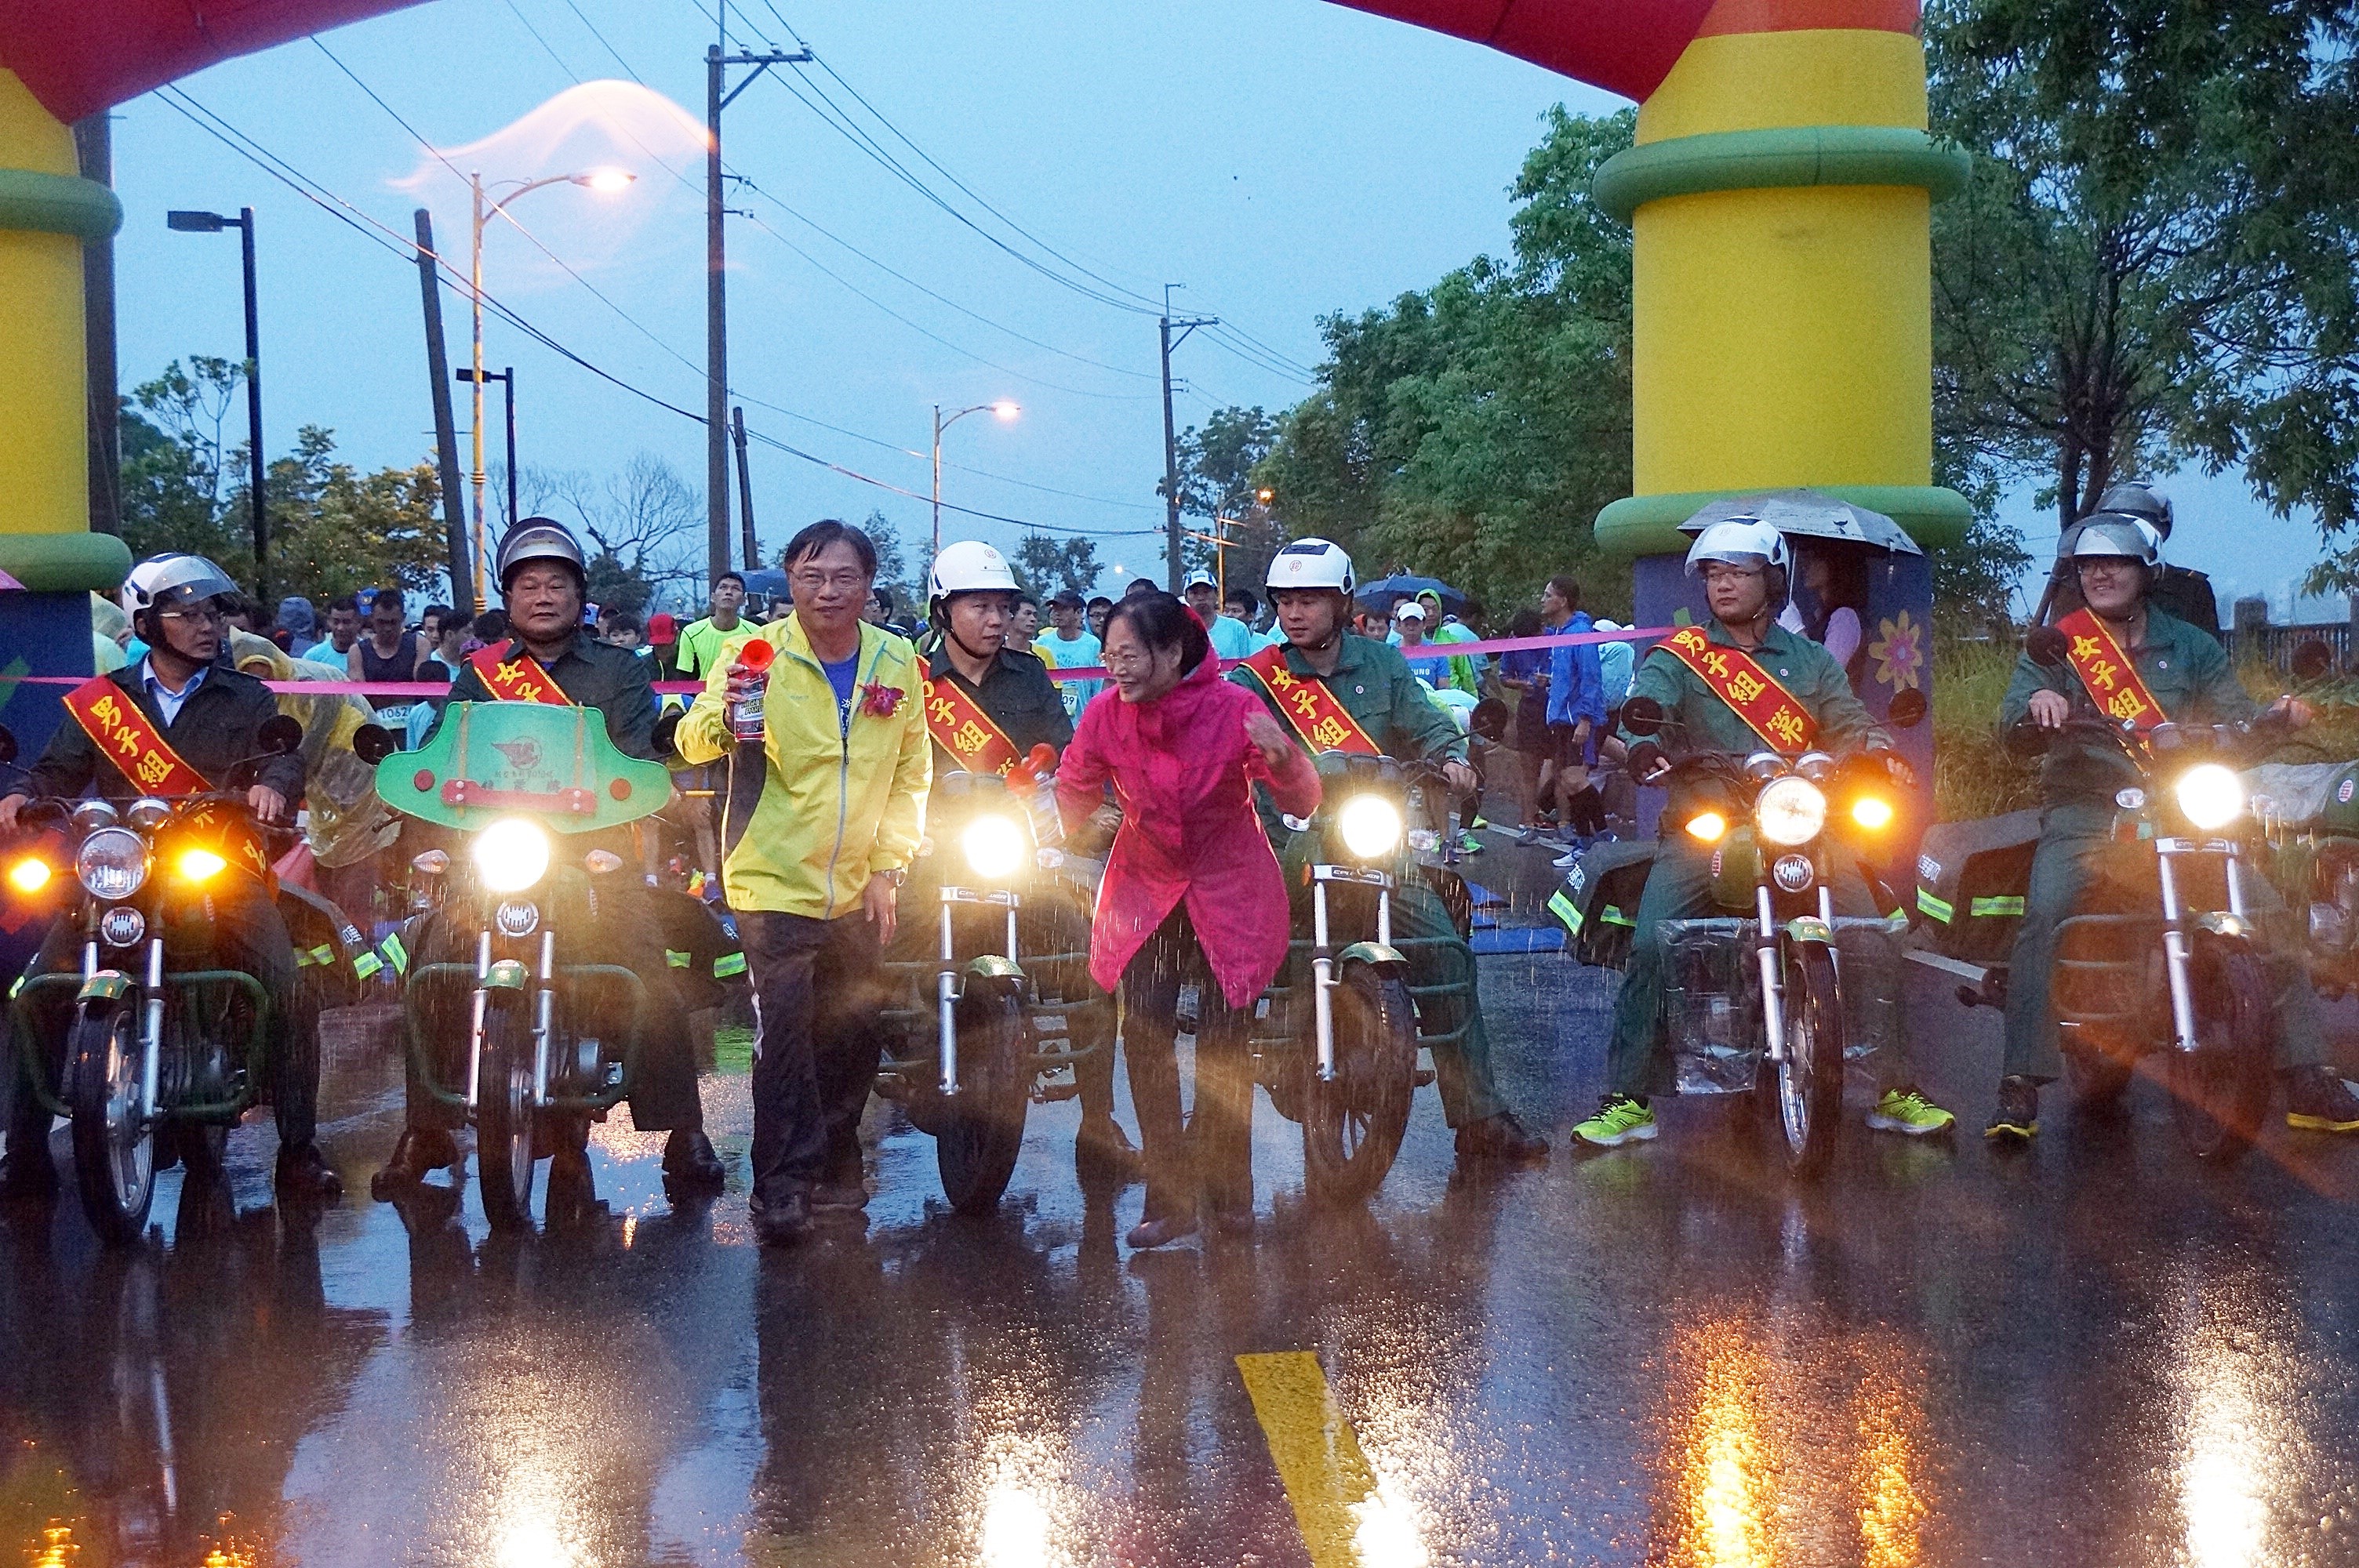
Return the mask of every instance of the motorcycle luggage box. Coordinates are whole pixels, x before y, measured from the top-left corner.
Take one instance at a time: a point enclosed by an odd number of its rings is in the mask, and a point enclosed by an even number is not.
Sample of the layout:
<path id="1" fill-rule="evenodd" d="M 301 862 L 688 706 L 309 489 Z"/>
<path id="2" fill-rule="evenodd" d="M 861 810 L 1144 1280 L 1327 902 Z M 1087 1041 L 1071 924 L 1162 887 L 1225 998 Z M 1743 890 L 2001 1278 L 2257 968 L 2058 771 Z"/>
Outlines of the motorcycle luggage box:
<path id="1" fill-rule="evenodd" d="M 1918 945 L 1948 957 L 1982 965 L 2003 961 L 2010 955 L 2022 914 L 2033 853 L 2038 838 L 2041 813 L 2025 809 L 1995 817 L 1930 826 L 1925 833 L 1917 863 L 1917 886 L 1911 919 Z"/>
<path id="2" fill-rule="evenodd" d="M 1658 850 L 1656 839 L 1597 843 L 1584 852 L 1549 903 L 1549 909 L 1568 931 L 1568 948 L 1582 964 L 1619 968 L 1626 963 L 1641 892 Z"/>

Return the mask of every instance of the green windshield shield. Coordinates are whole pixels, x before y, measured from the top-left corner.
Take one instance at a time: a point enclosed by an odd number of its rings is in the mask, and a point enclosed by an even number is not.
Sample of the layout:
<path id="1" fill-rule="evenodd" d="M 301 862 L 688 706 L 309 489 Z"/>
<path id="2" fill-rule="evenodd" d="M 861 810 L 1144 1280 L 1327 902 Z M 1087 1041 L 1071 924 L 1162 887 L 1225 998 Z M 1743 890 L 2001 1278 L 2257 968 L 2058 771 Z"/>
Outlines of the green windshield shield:
<path id="1" fill-rule="evenodd" d="M 377 764 L 375 787 L 393 809 L 440 826 L 470 831 L 504 816 L 529 816 L 557 833 L 582 833 L 614 827 L 649 816 L 669 803 L 672 780 L 663 764 L 625 757 L 612 744 L 601 715 L 581 707 L 520 702 L 452 703 L 435 736 L 420 751 L 395 752 Z"/>

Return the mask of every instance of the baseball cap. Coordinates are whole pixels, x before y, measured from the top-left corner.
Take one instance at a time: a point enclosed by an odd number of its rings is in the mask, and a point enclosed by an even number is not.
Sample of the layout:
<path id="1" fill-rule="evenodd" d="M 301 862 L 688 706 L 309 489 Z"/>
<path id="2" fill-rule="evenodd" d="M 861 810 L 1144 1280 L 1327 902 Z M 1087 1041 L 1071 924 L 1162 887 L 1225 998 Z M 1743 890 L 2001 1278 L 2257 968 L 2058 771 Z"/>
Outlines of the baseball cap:
<path id="1" fill-rule="evenodd" d="M 650 644 L 666 645 L 675 643 L 677 639 L 676 620 L 669 612 L 657 612 L 649 617 L 646 624 L 647 640 Z"/>
<path id="2" fill-rule="evenodd" d="M 1219 585 L 1216 579 L 1209 571 L 1201 568 L 1189 575 L 1184 586 L 1190 589 L 1200 586 L 1214 588 L 1217 591 Z"/>
<path id="3" fill-rule="evenodd" d="M 1085 608 L 1086 602 L 1082 595 L 1077 590 L 1068 588 L 1059 591 L 1051 597 L 1049 603 L 1054 607 Z"/>
<path id="4" fill-rule="evenodd" d="M 1424 621 L 1428 616 L 1423 605 L 1414 599 L 1403 600 L 1395 606 L 1393 613 L 1397 619 Z"/>

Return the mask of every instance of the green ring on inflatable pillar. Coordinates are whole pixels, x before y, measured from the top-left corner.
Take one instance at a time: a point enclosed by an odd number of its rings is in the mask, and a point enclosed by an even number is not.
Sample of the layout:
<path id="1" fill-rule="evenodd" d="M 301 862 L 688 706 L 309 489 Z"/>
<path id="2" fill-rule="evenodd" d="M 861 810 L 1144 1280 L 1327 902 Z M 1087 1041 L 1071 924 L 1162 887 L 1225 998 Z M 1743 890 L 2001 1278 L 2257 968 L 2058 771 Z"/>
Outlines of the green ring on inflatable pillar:
<path id="1" fill-rule="evenodd" d="M 1937 202 L 1962 191 L 1971 175 L 1972 159 L 1964 150 L 1935 142 L 1925 131 L 1898 126 L 1827 125 L 1712 133 L 1644 144 L 1621 151 L 1601 167 L 1593 179 L 1593 200 L 1617 221 L 1628 223 L 1641 204 L 1666 198 L 1734 189 L 1840 186 L 1905 186 L 1924 188 Z"/>
<path id="2" fill-rule="evenodd" d="M 1600 512 L 1594 527 L 1601 554 L 1617 560 L 1686 551 L 1690 542 L 1677 527 L 1707 503 L 1719 499 L 1795 487 L 1772 485 L 1629 497 L 1614 502 Z M 1972 504 L 1960 493 L 1940 486 L 1825 485 L 1806 487 L 1890 517 L 1919 545 L 1928 550 L 1954 546 L 1963 539 L 1973 521 Z"/>
<path id="3" fill-rule="evenodd" d="M 87 241 L 107 239 L 120 230 L 124 211 L 114 193 L 104 185 L 82 178 L 28 170 L 0 168 L 0 230 L 72 235 Z"/>
<path id="4" fill-rule="evenodd" d="M 113 535 L 82 532 L 0 535 L 0 568 L 27 589 L 40 592 L 113 591 L 121 585 L 132 564 L 130 551 L 122 538 Z M 5 607 L 5 596 L 0 594 L 0 607 Z"/>

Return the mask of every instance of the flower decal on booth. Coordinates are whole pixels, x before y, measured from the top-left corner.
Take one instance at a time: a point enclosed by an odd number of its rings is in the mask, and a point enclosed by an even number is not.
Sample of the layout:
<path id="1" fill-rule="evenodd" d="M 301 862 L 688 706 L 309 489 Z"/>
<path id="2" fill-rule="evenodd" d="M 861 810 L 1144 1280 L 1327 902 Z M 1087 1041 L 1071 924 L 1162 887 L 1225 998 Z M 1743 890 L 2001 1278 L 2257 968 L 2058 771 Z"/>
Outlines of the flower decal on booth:
<path id="1" fill-rule="evenodd" d="M 1875 662 L 1875 679 L 1896 692 L 1922 687 L 1925 670 L 1924 627 L 1913 620 L 1905 609 L 1880 622 L 1881 637 L 1869 644 L 1868 652 Z"/>

